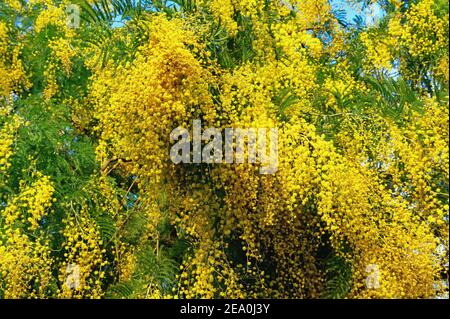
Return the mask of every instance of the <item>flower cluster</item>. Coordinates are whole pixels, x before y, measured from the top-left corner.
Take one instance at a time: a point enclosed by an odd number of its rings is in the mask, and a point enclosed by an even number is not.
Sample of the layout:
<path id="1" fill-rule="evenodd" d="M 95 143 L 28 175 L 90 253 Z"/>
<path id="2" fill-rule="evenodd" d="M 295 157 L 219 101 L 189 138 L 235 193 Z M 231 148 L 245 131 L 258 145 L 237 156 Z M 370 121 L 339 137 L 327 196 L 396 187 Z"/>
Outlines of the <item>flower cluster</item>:
<path id="1" fill-rule="evenodd" d="M 82 207 L 80 211 L 70 215 L 64 220 L 65 226 L 63 233 L 65 239 L 65 243 L 63 247 L 65 260 L 61 267 L 59 277 L 61 283 L 61 287 L 59 293 L 59 297 L 64 298 L 99 298 L 103 296 L 103 292 L 101 282 L 105 275 L 105 268 L 107 261 L 103 258 L 106 251 L 102 246 L 103 245 L 100 234 L 95 222 L 87 216 L 86 208 Z"/>
<path id="2" fill-rule="evenodd" d="M 1 123 L 2 125 L 0 129 L 0 173 L 5 176 L 7 171 L 11 166 L 10 159 L 14 155 L 13 148 L 13 144 L 15 139 L 15 135 L 20 127 L 26 123 L 21 117 L 15 114 L 11 114 L 12 112 L 11 105 L 8 104 L 4 107 L 0 107 L 0 115 L 2 118 L 2 122 L 5 121 L 5 123 Z"/>
<path id="3" fill-rule="evenodd" d="M 11 199 L 5 209 L 1 212 L 2 230 L 5 230 L 0 235 L 0 277 L 4 285 L 2 289 L 5 298 L 42 298 L 47 296 L 47 290 L 52 282 L 51 269 L 53 262 L 48 240 L 38 227 L 47 213 L 53 202 L 52 197 L 54 190 L 51 182 L 47 176 L 36 172 L 35 180 L 30 186 L 22 181 L 20 194 Z M 34 232 L 35 236 L 29 235 Z"/>
<path id="4" fill-rule="evenodd" d="M 109 5 L 92 6 L 79 29 L 71 29 L 66 23 L 65 1 L 41 0 L 19 1 L 8 0 L 4 5 L 23 19 L 24 26 L 17 26 L 14 19 L 0 15 L 0 279 L 0 298 L 101 298 L 106 297 L 151 298 L 433 298 L 446 289 L 443 274 L 448 272 L 449 150 L 448 45 L 448 9 L 433 0 L 377 2 L 385 15 L 377 25 L 354 27 L 343 22 L 328 0 L 242 0 L 184 1 L 175 9 L 162 0 L 150 10 L 138 9 L 135 2 L 120 3 L 128 8 L 122 26 L 112 20 L 118 9 Z M 218 129 L 277 129 L 277 171 L 273 174 L 261 174 L 262 163 L 249 161 L 251 149 L 244 147 L 244 161 L 175 164 L 170 160 L 171 134 L 176 127 L 193 127 L 194 120 Z"/>
<path id="5" fill-rule="evenodd" d="M 3 212 L 4 221 L 7 226 L 11 226 L 18 222 L 24 223 L 28 224 L 28 229 L 32 231 L 37 229 L 42 219 L 46 215 L 49 208 L 52 204 L 52 196 L 55 190 L 53 187 L 51 182 L 47 176 L 41 176 L 41 174 L 37 174 L 37 180 L 32 185 L 28 186 L 23 182 L 21 191 L 19 196 L 16 197 L 11 201 Z"/>

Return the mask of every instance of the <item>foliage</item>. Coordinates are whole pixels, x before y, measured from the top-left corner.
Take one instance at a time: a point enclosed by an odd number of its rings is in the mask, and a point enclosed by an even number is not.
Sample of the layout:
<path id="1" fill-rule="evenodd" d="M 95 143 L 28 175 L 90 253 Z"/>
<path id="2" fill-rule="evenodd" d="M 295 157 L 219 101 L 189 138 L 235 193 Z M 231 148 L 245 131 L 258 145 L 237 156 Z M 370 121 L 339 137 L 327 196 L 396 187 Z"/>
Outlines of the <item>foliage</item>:
<path id="1" fill-rule="evenodd" d="M 448 4 L 442 0 L 376 1 L 385 14 L 372 26 L 359 19 L 352 23 L 326 0 L 277 1 L 245 0 L 134 1 L 130 0 L 8 0 L 0 2 L 0 298 L 434 298 L 448 289 L 449 134 L 448 127 Z M 190 127 L 194 119 L 201 119 L 204 126 L 227 128 L 279 128 L 279 170 L 273 175 L 259 175 L 259 164 L 174 164 L 169 160 L 170 132 L 178 126 Z M 70 4 L 80 5 L 80 26 L 68 23 Z M 366 7 L 375 1 L 351 1 Z"/>

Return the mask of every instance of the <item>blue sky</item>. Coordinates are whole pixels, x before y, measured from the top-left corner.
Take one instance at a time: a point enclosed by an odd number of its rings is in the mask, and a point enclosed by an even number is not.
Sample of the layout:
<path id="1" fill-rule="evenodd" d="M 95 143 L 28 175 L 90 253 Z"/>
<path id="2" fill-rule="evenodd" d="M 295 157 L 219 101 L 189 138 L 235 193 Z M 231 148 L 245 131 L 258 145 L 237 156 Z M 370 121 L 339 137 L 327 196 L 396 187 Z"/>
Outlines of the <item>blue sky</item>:
<path id="1" fill-rule="evenodd" d="M 358 15 L 362 17 L 366 25 L 371 25 L 375 23 L 377 19 L 381 18 L 384 14 L 380 6 L 376 2 L 367 8 L 362 9 L 361 5 L 355 3 L 355 1 L 347 0 L 330 0 L 330 3 L 334 9 L 340 9 L 346 11 L 346 20 L 351 23 Z M 124 24 L 120 23 L 121 22 L 112 24 L 116 27 Z"/>
<path id="2" fill-rule="evenodd" d="M 379 4 L 375 3 L 366 8 L 362 8 L 361 4 L 357 4 L 353 1 L 343 0 L 330 0 L 330 3 L 334 9 L 340 9 L 346 11 L 346 20 L 351 23 L 358 15 L 362 17 L 366 25 L 372 25 L 385 14 Z"/>

